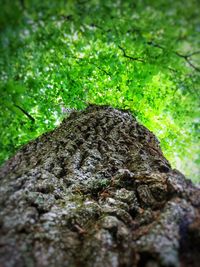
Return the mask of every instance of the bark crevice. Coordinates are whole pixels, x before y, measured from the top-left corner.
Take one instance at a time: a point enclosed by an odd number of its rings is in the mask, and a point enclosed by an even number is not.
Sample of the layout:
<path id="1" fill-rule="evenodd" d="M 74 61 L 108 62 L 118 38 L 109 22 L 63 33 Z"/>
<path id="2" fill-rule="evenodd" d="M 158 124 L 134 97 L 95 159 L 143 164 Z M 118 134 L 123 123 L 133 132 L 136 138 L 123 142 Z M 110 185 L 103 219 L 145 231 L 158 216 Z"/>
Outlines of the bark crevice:
<path id="1" fill-rule="evenodd" d="M 147 129 L 136 121 L 129 112 L 102 106 L 90 106 L 83 112 L 72 112 L 57 129 L 40 137 L 26 145 L 12 158 L 5 163 L 0 170 L 1 187 L 0 198 L 0 263 L 1 267 L 28 266 L 36 266 L 105 267 L 141 267 L 170 266 L 179 267 L 198 266 L 200 258 L 197 248 L 200 244 L 199 188 L 195 186 L 176 170 L 172 170 L 170 165 L 163 155 L 156 137 Z"/>

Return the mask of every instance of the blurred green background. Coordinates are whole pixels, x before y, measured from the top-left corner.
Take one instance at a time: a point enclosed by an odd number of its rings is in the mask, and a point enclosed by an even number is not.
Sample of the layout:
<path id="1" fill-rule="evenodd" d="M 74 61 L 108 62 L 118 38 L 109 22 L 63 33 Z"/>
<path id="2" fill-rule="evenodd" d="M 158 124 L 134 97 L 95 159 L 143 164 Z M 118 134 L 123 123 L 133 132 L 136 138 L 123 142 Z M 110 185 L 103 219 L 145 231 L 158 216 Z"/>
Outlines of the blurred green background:
<path id="1" fill-rule="evenodd" d="M 117 1 L 105 0 L 56 1 L 20 0 L 1 0 L 0 21 L 1 41 L 0 54 L 0 164 L 12 156 L 19 147 L 45 132 L 54 129 L 67 114 L 64 109 L 83 109 L 90 103 L 110 105 L 114 107 L 129 109 L 138 120 L 155 133 L 160 141 L 163 152 L 174 168 L 178 169 L 195 182 L 199 182 L 200 162 L 199 156 L 200 88 L 200 4 L 198 0 L 183 1 L 159 0 L 140 0 L 136 1 L 126 0 Z"/>

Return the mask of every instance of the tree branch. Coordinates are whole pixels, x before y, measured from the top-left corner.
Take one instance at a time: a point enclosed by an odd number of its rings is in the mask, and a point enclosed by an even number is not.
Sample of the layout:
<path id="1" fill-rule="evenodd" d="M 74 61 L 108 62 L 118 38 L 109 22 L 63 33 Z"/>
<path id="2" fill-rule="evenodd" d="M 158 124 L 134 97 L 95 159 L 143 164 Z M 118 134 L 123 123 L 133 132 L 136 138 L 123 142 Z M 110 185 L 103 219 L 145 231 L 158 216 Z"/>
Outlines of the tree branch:
<path id="1" fill-rule="evenodd" d="M 160 49 L 164 50 L 165 48 L 158 44 L 153 42 L 154 41 L 151 41 L 147 42 L 147 44 L 155 47 Z"/>
<path id="2" fill-rule="evenodd" d="M 178 56 L 182 58 L 195 70 L 199 72 L 200 72 L 200 68 L 196 66 L 191 62 L 190 57 L 197 54 L 200 54 L 200 51 L 196 51 L 186 55 L 180 54 L 180 53 L 176 51 L 173 51 L 171 52 Z M 166 49 L 162 46 L 158 44 L 153 42 L 154 41 L 150 41 L 148 42 L 147 43 L 147 44 L 158 48 L 164 50 Z"/>
<path id="3" fill-rule="evenodd" d="M 105 70 L 100 67 L 94 63 L 90 62 L 92 64 L 97 67 L 97 68 L 103 72 L 107 75 L 110 76 L 110 74 Z"/>
<path id="4" fill-rule="evenodd" d="M 131 60 L 137 61 L 144 62 L 144 60 L 140 58 L 136 57 L 134 57 L 127 55 L 125 49 L 119 45 L 118 44 L 119 49 L 123 52 L 123 56 Z"/>
<path id="5" fill-rule="evenodd" d="M 199 72 L 200 72 L 200 68 L 199 68 L 192 63 L 189 58 L 193 55 L 194 55 L 194 53 L 196 54 L 198 52 L 194 52 L 190 54 L 188 55 L 183 55 L 178 52 L 174 52 L 176 55 L 180 57 L 185 59 L 188 64 L 194 69 Z"/>
<path id="6" fill-rule="evenodd" d="M 200 54 L 200 51 L 195 51 L 193 52 L 189 54 L 188 53 L 188 57 L 190 57 L 197 54 Z"/>
<path id="7" fill-rule="evenodd" d="M 92 64 L 93 65 L 106 74 L 106 75 L 111 76 L 111 74 L 102 68 L 98 66 L 98 65 L 93 62 L 89 62 L 88 60 L 88 64 Z M 74 56 L 71 57 L 81 61 L 86 60 L 83 58 L 81 58 Z"/>
<path id="8" fill-rule="evenodd" d="M 20 110 L 21 112 L 22 110 L 22 114 L 23 113 L 34 123 L 35 123 L 35 119 L 26 111 L 21 107 L 19 105 L 15 104 L 13 105 Z"/>

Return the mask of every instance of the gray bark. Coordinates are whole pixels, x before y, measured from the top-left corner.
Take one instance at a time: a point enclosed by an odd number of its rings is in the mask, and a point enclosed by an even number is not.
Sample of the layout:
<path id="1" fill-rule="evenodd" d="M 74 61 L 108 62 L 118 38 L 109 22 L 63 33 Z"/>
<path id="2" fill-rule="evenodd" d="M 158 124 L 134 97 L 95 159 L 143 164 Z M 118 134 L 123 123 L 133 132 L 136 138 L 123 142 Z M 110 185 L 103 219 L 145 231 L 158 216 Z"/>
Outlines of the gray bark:
<path id="1" fill-rule="evenodd" d="M 57 266 L 82 267 L 151 267 L 166 266 L 170 267 L 199 266 L 200 258 L 200 215 L 199 211 L 200 203 L 199 190 L 177 170 L 172 170 L 169 163 L 163 155 L 156 137 L 147 129 L 141 125 L 127 112 L 105 107 L 91 106 L 83 112 L 72 112 L 57 129 L 43 135 L 25 146 L 0 169 L 0 267 L 52 267 Z"/>

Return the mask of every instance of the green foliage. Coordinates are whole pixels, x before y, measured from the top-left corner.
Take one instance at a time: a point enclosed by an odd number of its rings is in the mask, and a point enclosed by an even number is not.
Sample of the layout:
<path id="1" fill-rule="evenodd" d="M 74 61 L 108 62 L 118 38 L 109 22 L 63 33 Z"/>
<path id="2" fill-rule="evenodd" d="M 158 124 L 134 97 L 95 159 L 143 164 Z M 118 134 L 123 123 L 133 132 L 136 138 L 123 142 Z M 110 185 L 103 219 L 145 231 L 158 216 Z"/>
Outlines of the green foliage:
<path id="1" fill-rule="evenodd" d="M 130 109 L 137 119 L 155 133 L 159 139 L 164 153 L 173 166 L 181 170 L 194 181 L 198 182 L 199 166 L 199 102 L 200 68 L 199 34 L 200 30 L 199 7 L 198 1 L 193 0 L 187 1 L 141 0 L 137 1 L 125 0 L 112 1 L 94 0 L 87 1 L 77 0 L 43 1 L 35 0 L 13 1 L 3 0 L 1 5 L 0 18 L 1 39 L 0 54 L 0 70 L 1 74 L 0 83 L 0 125 L 1 129 L 0 158 L 1 163 L 10 156 L 22 145 L 35 138 L 44 132 L 54 129 L 60 122 L 64 115 L 61 108 L 67 108 L 84 109 L 89 103 L 106 104 L 120 108 Z"/>

